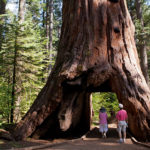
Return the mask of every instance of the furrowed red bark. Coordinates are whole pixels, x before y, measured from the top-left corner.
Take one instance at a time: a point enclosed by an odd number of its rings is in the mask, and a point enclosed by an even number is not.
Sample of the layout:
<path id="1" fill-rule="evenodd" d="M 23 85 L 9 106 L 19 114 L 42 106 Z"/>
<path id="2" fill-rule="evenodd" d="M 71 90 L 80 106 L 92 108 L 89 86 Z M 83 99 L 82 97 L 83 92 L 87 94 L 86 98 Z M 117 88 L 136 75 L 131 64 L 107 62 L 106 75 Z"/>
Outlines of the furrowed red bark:
<path id="1" fill-rule="evenodd" d="M 14 135 L 16 139 L 23 139 L 29 136 L 40 138 L 51 137 L 58 137 L 67 133 L 72 135 L 77 133 L 81 135 L 90 129 L 92 107 L 91 106 L 90 93 L 98 91 L 111 91 L 116 93 L 119 101 L 124 104 L 124 106 L 128 113 L 129 119 L 129 127 L 133 135 L 140 140 L 150 139 L 150 92 L 141 71 L 134 39 L 134 28 L 124 0 L 112 1 L 114 0 L 63 0 L 63 21 L 58 53 L 55 65 L 45 86 L 40 93 L 32 106 L 26 115 L 16 128 Z"/>

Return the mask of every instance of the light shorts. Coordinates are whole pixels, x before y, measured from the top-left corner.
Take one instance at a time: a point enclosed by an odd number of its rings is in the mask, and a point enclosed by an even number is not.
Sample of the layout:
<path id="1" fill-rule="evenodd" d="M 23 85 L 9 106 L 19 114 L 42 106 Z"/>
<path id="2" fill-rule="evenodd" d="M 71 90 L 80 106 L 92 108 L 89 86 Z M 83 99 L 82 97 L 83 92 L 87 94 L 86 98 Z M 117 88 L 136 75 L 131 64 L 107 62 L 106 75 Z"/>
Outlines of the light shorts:
<path id="1" fill-rule="evenodd" d="M 120 131 L 126 132 L 126 129 L 127 125 L 126 121 L 119 121 L 118 126 L 118 132 L 122 132 Z"/>
<path id="2" fill-rule="evenodd" d="M 107 132 L 108 130 L 108 125 L 106 124 L 100 124 L 99 131 L 99 132 L 104 133 L 102 132 Z"/>

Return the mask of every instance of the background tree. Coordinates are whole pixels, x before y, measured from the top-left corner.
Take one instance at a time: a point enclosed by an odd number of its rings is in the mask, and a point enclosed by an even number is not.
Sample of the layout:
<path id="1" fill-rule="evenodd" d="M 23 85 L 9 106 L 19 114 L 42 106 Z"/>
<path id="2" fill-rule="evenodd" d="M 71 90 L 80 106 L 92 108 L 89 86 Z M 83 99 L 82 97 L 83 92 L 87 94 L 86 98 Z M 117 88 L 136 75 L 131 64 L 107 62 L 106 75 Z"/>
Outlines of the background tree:
<path id="1" fill-rule="evenodd" d="M 138 0 L 136 1 L 132 0 L 128 0 L 128 7 L 133 21 L 135 25 L 136 30 L 135 35 L 136 44 L 139 54 L 140 62 L 142 70 L 143 73 L 148 84 L 149 84 L 149 62 L 149 40 L 150 30 L 149 32 L 150 26 L 150 22 L 148 18 L 150 17 L 150 7 L 147 0 Z"/>
<path id="2" fill-rule="evenodd" d="M 140 60 L 141 64 L 141 67 L 142 71 L 147 83 L 149 82 L 148 67 L 148 60 L 147 55 L 146 44 L 145 40 L 146 40 L 145 34 L 142 34 L 140 37 L 140 43 L 139 48 L 140 56 L 141 62 Z M 135 4 L 137 17 L 140 23 L 141 29 L 142 29 L 141 31 L 142 33 L 146 32 L 144 30 L 144 22 L 142 8 L 142 1 L 140 0 L 135 0 Z"/>
<path id="3" fill-rule="evenodd" d="M 6 0 L 0 0 L 0 50 L 1 50 L 1 47 L 3 38 L 2 34 L 3 36 L 2 32 L 3 34 L 3 25 L 2 27 L 3 16 L 1 16 L 3 14 L 5 14 Z"/>
<path id="4" fill-rule="evenodd" d="M 28 110 L 34 99 L 37 92 L 43 84 L 42 77 L 43 79 L 43 73 L 42 71 L 43 65 L 41 61 L 43 59 L 44 61 L 44 55 L 45 48 L 43 48 L 44 39 L 41 36 L 41 30 L 38 25 L 34 24 L 36 22 L 32 23 L 31 15 L 27 9 L 25 21 L 21 23 L 20 22 L 16 17 L 10 14 L 9 13 L 5 19 L 5 23 L 2 25 L 5 26 L 3 33 L 4 37 L 4 40 L 2 46 L 1 57 L 5 59 L 1 62 L 1 73 L 2 71 L 3 75 L 1 78 L 2 82 L 1 86 L 1 90 L 4 87 L 8 87 L 9 90 L 5 90 L 8 88 L 5 88 L 4 93 L 1 95 L 5 95 L 2 98 L 3 103 L 1 104 L 7 103 L 7 114 L 13 114 L 11 118 L 11 122 L 15 121 L 18 121 L 23 114 Z M 14 113 L 13 112 L 14 109 L 18 111 L 15 111 L 15 120 L 13 118 Z M 10 96 L 13 95 L 12 98 L 12 102 L 10 102 Z M 26 105 L 21 105 L 25 103 L 25 102 L 26 100 Z M 7 119 L 9 123 L 9 116 Z M 3 106 L 1 109 L 4 110 Z M 19 18 L 24 18 L 23 16 Z M 13 68 L 15 68 L 14 70 L 13 72 Z M 38 49 L 35 48 L 38 47 Z"/>
<path id="5" fill-rule="evenodd" d="M 54 0 L 54 15 L 53 44 L 53 48 L 52 52 L 53 58 L 51 63 L 49 57 L 49 53 L 45 46 L 47 41 L 46 36 L 46 26 L 42 26 L 44 20 L 42 20 L 42 14 L 46 12 L 46 7 L 45 3 L 41 3 L 41 1 L 37 0 L 27 0 L 25 4 L 25 1 L 22 1 L 24 6 L 22 12 L 20 7 L 19 11 L 17 16 L 17 6 L 14 13 L 10 11 L 12 8 L 17 5 L 19 6 L 18 1 L 13 1 L 13 0 L 8 2 L 7 8 L 11 3 L 11 9 L 6 11 L 6 13 L 3 17 L 3 22 L 0 23 L 3 27 L 3 31 L 0 33 L 3 35 L 2 47 L 0 54 L 0 70 L 1 74 L 0 79 L 0 93 L 1 97 L 0 110 L 2 115 L 0 115 L 1 121 L 3 124 L 7 122 L 10 123 L 10 120 L 14 120 L 11 122 L 18 122 L 21 118 L 27 111 L 29 109 L 38 93 L 38 91 L 42 88 L 44 84 L 47 79 L 48 73 L 46 69 L 49 65 L 53 66 L 54 64 L 56 54 L 58 45 L 58 39 L 60 35 L 61 19 L 61 8 L 62 2 L 59 0 Z M 15 73 L 15 80 L 13 80 L 14 72 L 13 74 L 14 62 L 14 54 L 17 49 L 17 55 Z M 14 110 L 16 111 L 12 111 L 13 119 L 10 119 L 11 114 L 11 110 Z M 15 84 L 12 82 L 15 81 Z M 26 10 L 24 13 L 24 9 Z"/>
<path id="6" fill-rule="evenodd" d="M 52 38 L 53 34 L 52 36 L 53 32 L 53 0 L 49 0 L 48 5 L 48 15 L 47 13 L 48 17 L 47 23 L 48 29 L 47 28 L 48 36 L 48 40 L 49 38 L 48 43 L 49 57 L 50 64 L 49 65 L 48 72 L 49 74 L 52 68 L 52 64 L 51 66 L 52 62 L 51 64 L 53 58 L 51 57 L 53 57 L 52 52 L 53 47 L 52 46 L 53 40 L 52 42 Z"/>
<path id="7" fill-rule="evenodd" d="M 25 18 L 25 14 L 26 4 L 26 0 L 19 0 L 19 10 L 18 15 L 19 13 L 18 17 L 19 15 L 19 22 L 22 23 L 24 22 Z"/>

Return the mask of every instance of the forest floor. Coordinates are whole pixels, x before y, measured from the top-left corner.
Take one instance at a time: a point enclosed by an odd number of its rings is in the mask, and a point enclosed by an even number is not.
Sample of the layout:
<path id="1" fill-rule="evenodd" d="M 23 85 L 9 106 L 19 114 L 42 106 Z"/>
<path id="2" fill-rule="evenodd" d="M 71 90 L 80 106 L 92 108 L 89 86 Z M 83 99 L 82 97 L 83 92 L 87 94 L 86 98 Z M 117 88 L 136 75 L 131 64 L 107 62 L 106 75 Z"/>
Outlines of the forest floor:
<path id="1" fill-rule="evenodd" d="M 49 150 L 81 150 L 100 150 L 98 149 L 105 150 L 127 150 L 125 149 L 132 150 L 146 150 L 150 149 L 150 144 L 150 143 L 146 143 L 146 145 L 149 145 L 149 147 L 144 146 L 140 144 L 134 144 L 131 139 L 129 135 L 127 135 L 127 138 L 126 143 L 119 143 L 118 141 L 118 137 L 115 124 L 109 124 L 109 130 L 106 139 L 101 138 L 101 136 L 98 129 L 98 126 L 95 126 L 91 128 L 93 129 L 82 138 L 70 140 L 62 139 L 56 139 L 52 141 L 48 140 L 40 140 L 28 139 L 25 141 L 12 141 L 0 140 L 0 150 L 6 149 L 9 150 L 34 150 L 42 149 Z"/>

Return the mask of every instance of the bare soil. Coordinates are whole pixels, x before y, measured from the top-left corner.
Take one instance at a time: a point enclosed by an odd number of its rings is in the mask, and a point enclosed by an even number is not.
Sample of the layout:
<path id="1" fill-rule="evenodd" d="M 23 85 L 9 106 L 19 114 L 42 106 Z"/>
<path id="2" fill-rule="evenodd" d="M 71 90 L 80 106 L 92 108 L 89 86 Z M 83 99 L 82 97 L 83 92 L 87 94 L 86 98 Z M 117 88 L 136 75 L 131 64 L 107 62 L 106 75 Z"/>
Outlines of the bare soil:
<path id="1" fill-rule="evenodd" d="M 91 131 L 81 138 L 77 139 L 70 140 L 64 139 L 56 139 L 52 141 L 50 140 L 42 140 L 28 139 L 25 141 L 12 141 L 0 140 L 0 150 L 6 149 L 9 150 L 31 150 L 35 149 L 56 150 L 146 150 L 150 149 L 150 148 L 144 146 L 138 145 L 133 143 L 128 133 L 126 143 L 119 143 L 118 141 L 118 137 L 115 124 L 110 124 L 109 126 L 109 130 L 107 134 L 107 138 L 105 139 L 102 138 L 99 132 L 98 127 L 93 127 Z"/>

